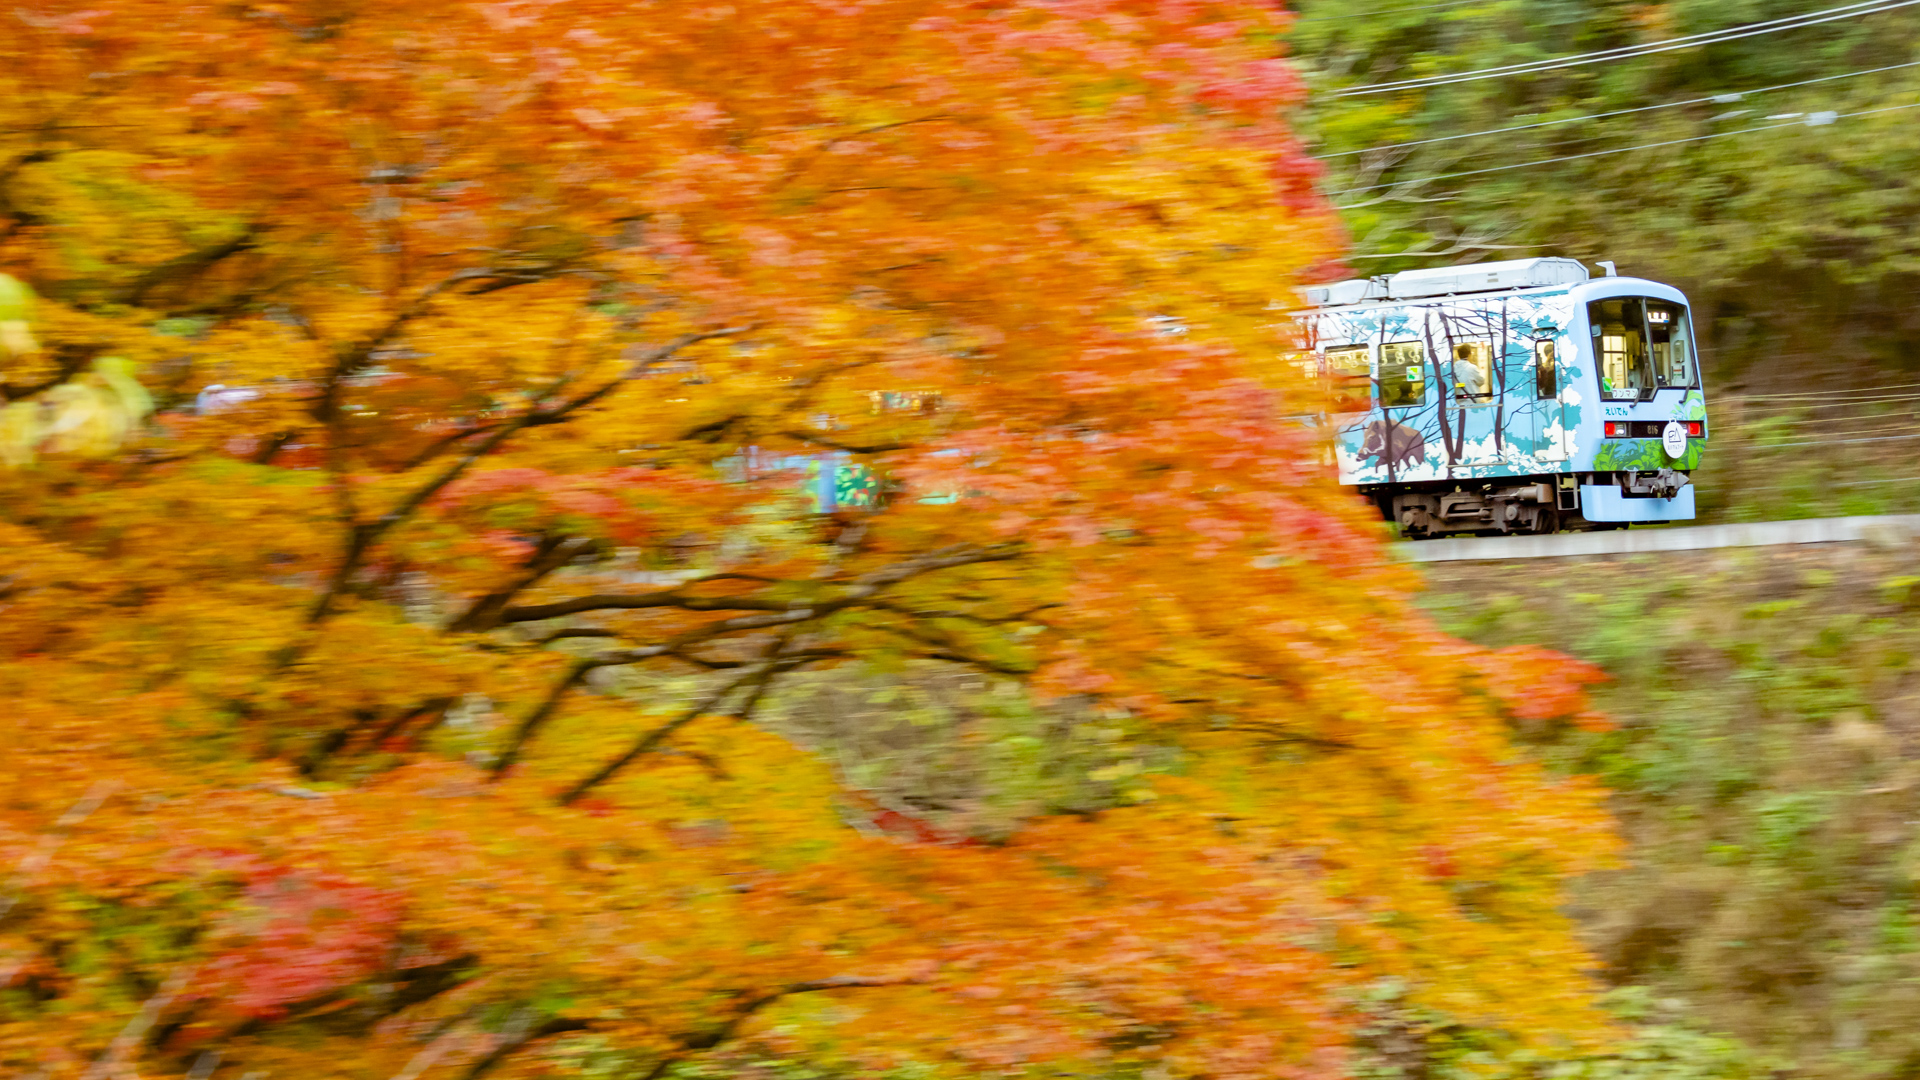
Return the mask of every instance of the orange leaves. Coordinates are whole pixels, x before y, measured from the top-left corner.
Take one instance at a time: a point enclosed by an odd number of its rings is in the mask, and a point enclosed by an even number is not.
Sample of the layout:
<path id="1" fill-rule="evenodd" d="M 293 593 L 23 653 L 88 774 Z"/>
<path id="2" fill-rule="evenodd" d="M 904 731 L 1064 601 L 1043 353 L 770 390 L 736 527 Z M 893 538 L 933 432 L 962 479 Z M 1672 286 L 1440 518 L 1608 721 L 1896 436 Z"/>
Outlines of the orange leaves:
<path id="1" fill-rule="evenodd" d="M 434 508 L 474 529 L 505 526 L 528 536 L 551 530 L 602 536 L 627 545 L 661 541 L 663 530 L 726 523 L 725 508 L 746 501 L 740 486 L 697 480 L 683 474 L 643 468 L 615 468 L 592 473 L 558 473 L 539 468 L 521 467 L 472 472 L 439 492 Z M 682 501 L 704 503 L 706 512 L 695 519 L 673 505 Z"/>
<path id="2" fill-rule="evenodd" d="M 1356 986 L 1392 975 L 1438 1008 L 1543 1041 L 1592 1029 L 1558 886 L 1610 850 L 1596 790 L 1527 763 L 1504 724 L 1581 714 L 1584 673 L 1540 652 L 1481 653 L 1437 634 L 1405 600 L 1417 582 L 1383 555 L 1368 509 L 1331 484 L 1315 434 L 1284 419 L 1310 392 L 1282 362 L 1289 283 L 1335 254 L 1336 229 L 1279 109 L 1300 92 L 1273 42 L 1285 16 L 1264 3 L 1104 0 L 490 4 L 205 6 L 106 0 L 78 38 L 79 0 L 37 0 L 23 35 L 0 39 L 0 161 L 0 208 L 32 205 L 31 220 L 0 224 L 0 262 L 48 296 L 0 370 L 6 394 L 125 356 L 159 408 L 114 457 L 0 471 L 0 687 L 7 849 L 24 851 L 100 775 L 127 785 L 29 884 L 3 946 L 39 988 L 0 1032 L 0 1071 L 75 1076 L 175 976 L 199 971 L 200 988 L 164 1010 L 161 1056 L 191 1041 L 276 1075 L 455 1075 L 488 1062 L 528 1072 L 544 1038 L 583 1031 L 633 1073 L 777 1028 L 788 1050 L 931 1063 L 959 1072 L 1071 1062 L 1224 1077 L 1338 1072 Z M 827 742 L 811 753 L 761 727 L 755 713 L 796 673 L 857 659 L 957 666 L 1065 697 L 1141 748 L 1095 806 L 1022 793 L 1019 803 L 1083 809 L 979 844 L 935 804 L 864 803 Z M 815 504 L 855 475 L 872 499 L 825 517 Z M 207 850 L 235 853 L 224 885 L 187 864 Z"/>

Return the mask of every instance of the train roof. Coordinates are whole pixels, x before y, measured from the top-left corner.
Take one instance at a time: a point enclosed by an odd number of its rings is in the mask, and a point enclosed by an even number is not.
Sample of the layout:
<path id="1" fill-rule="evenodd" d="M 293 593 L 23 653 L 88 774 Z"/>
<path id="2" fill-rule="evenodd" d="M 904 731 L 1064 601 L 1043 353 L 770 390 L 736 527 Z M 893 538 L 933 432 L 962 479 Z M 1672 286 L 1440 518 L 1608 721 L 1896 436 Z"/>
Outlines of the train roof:
<path id="1" fill-rule="evenodd" d="M 1591 279 L 1584 264 L 1568 258 L 1546 257 L 1419 270 L 1345 281 L 1301 290 L 1310 308 L 1350 307 L 1361 304 L 1440 298 L 1454 296 L 1495 293 L 1580 284 Z"/>

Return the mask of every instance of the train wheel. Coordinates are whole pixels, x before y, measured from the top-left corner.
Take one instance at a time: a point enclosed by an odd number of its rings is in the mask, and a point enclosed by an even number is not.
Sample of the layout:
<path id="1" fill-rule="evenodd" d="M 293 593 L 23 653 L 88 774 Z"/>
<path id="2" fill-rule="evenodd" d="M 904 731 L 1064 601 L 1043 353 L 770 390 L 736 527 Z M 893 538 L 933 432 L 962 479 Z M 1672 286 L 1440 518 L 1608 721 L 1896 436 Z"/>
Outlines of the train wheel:
<path id="1" fill-rule="evenodd" d="M 1535 533 L 1542 535 L 1557 533 L 1561 526 L 1559 512 L 1557 506 L 1549 505 L 1543 507 L 1537 519 Z"/>

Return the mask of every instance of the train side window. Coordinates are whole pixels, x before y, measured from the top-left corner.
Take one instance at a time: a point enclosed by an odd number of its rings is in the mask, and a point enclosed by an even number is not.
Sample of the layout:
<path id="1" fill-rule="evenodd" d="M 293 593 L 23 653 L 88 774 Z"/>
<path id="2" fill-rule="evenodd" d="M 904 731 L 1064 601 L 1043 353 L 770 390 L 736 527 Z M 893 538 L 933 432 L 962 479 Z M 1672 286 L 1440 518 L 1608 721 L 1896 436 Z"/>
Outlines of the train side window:
<path id="1" fill-rule="evenodd" d="M 1453 397 L 1457 400 L 1475 400 L 1490 397 L 1493 389 L 1492 366 L 1492 345 L 1483 341 L 1458 342 L 1452 346 L 1451 378 L 1453 386 Z"/>
<path id="2" fill-rule="evenodd" d="M 1695 385 L 1695 364 L 1687 309 L 1679 304 L 1650 299 L 1646 303 L 1646 316 L 1651 349 L 1652 366 L 1660 387 L 1691 387 Z"/>
<path id="3" fill-rule="evenodd" d="M 1589 320 L 1593 336 L 1603 398 L 1618 400 L 1638 400 L 1644 391 L 1650 392 L 1657 386 L 1649 355 L 1644 300 L 1636 297 L 1593 301 L 1588 304 Z"/>
<path id="4" fill-rule="evenodd" d="M 1536 396 L 1543 400 L 1556 398 L 1558 391 L 1558 381 L 1555 342 L 1548 340 L 1536 341 L 1534 346 L 1536 381 Z"/>
<path id="5" fill-rule="evenodd" d="M 1370 346 L 1360 345 L 1328 347 L 1325 352 L 1330 400 L 1329 410 L 1334 413 L 1349 413 L 1366 412 L 1372 408 L 1372 375 Z"/>
<path id="6" fill-rule="evenodd" d="M 1396 342 L 1382 345 L 1379 376 L 1380 404 L 1384 409 L 1421 405 L 1425 396 L 1425 355 L 1423 346 L 1417 342 Z"/>

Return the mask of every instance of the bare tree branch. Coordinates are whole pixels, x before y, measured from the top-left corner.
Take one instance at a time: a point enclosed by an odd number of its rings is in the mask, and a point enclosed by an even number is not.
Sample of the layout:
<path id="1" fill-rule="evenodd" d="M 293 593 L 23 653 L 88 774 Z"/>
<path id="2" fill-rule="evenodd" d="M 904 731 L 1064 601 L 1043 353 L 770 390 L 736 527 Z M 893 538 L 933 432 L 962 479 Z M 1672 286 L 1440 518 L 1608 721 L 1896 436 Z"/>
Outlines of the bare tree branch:
<path id="1" fill-rule="evenodd" d="M 489 437 L 411 493 L 396 506 L 371 521 L 352 521 L 345 552 L 332 580 L 310 610 L 307 621 L 309 625 L 320 623 L 330 612 L 332 606 L 377 540 L 394 527 L 402 523 L 434 496 L 465 473 L 470 467 L 528 424 L 531 417 L 538 414 L 539 404 L 565 385 L 571 376 L 563 376 L 536 398 L 535 403 L 526 413 L 498 429 Z M 336 486 L 346 489 L 346 479 L 343 472 L 335 478 Z M 357 520 L 349 501 L 345 511 Z"/>
<path id="2" fill-rule="evenodd" d="M 544 646 L 562 640 L 586 638 L 611 639 L 621 636 L 616 632 L 608 629 L 585 627 L 571 627 L 557 630 L 537 640 L 537 644 Z"/>
<path id="3" fill-rule="evenodd" d="M 770 187 L 770 191 L 779 191 L 796 179 L 815 161 L 838 145 L 859 137 L 910 125 L 956 119 L 949 114 L 934 114 L 928 116 L 879 124 L 828 138 L 807 152 L 797 156 L 781 176 Z"/>
<path id="4" fill-rule="evenodd" d="M 549 691 L 546 697 L 528 713 L 510 735 L 506 746 L 495 761 L 490 771 L 491 778 L 498 781 L 515 763 L 524 746 L 557 709 L 564 696 L 572 689 L 592 670 L 601 665 L 595 663 L 592 658 L 584 658 L 572 663 L 565 674 Z"/>
<path id="5" fill-rule="evenodd" d="M 842 442 L 825 435 L 795 430 L 786 430 L 779 433 L 788 438 L 852 454 L 876 454 L 892 452 L 911 448 L 918 444 L 902 442 L 886 442 L 863 444 Z"/>
<path id="6" fill-rule="evenodd" d="M 197 964 L 181 964 L 155 993 L 148 997 L 140 1009 L 84 1074 L 83 1080 L 105 1080 L 121 1071 L 127 1059 L 140 1045 L 165 1010 L 188 986 L 199 969 Z"/>
<path id="7" fill-rule="evenodd" d="M 785 615 L 805 608 L 811 617 L 855 606 L 869 606 L 870 597 L 887 588 L 924 573 L 979 563 L 1016 559 L 1023 549 L 1019 545 L 1004 544 L 987 547 L 957 545 L 887 566 L 856 579 L 840 596 L 807 601 L 753 597 L 692 597 L 682 592 L 687 586 L 641 594 L 595 594 L 542 604 L 507 607 L 499 617 L 498 624 L 530 622 L 601 610 L 638 610 L 668 608 L 690 611 L 762 611 L 783 613 L 783 619 L 773 621 L 735 620 L 713 625 L 720 632 L 768 627 L 788 620 Z M 687 583 L 691 585 L 728 578 L 768 580 L 737 575 L 715 575 Z M 643 660 L 660 655 L 658 651 L 648 653 Z"/>
<path id="8" fill-rule="evenodd" d="M 680 714 L 642 736 L 628 751 L 608 762 L 594 773 L 578 782 L 557 800 L 561 806 L 570 805 L 593 788 L 611 778 L 636 759 L 654 750 L 666 739 L 688 724 L 708 713 L 741 686 L 757 681 L 763 686 L 772 676 L 779 664 L 778 658 L 769 658 L 750 671 L 724 683 L 699 699 Z M 759 695 L 756 691 L 753 696 L 756 701 Z"/>
<path id="9" fill-rule="evenodd" d="M 709 340 L 738 336 L 754 329 L 757 323 L 714 330 L 685 334 L 640 356 L 622 375 L 544 414 L 527 426 L 541 426 L 562 422 L 576 412 L 593 404 L 628 382 L 639 377 L 691 345 Z"/>
<path id="10" fill-rule="evenodd" d="M 738 616 L 691 629 L 667 641 L 653 645 L 605 652 L 577 659 L 543 699 L 514 730 L 491 772 L 496 780 L 518 759 L 525 745 L 553 715 L 563 699 L 592 669 L 641 663 L 664 657 L 676 657 L 688 646 L 742 631 L 790 627 L 860 605 L 888 587 L 936 570 L 1019 558 L 1025 547 L 1015 542 L 990 546 L 956 545 L 880 568 L 858 578 L 838 596 L 816 602 L 790 601 L 766 605 L 785 609 Z M 582 601 L 620 600 L 620 607 L 658 607 L 682 605 L 677 593 L 655 593 L 632 598 L 611 597 L 578 598 Z M 677 596 L 672 605 L 652 600 L 665 595 Z M 745 606 L 742 600 L 720 600 L 716 604 Z M 571 606 L 563 613 L 570 614 L 595 608 Z M 560 605 L 545 605 L 544 610 L 553 611 Z"/>
<path id="11" fill-rule="evenodd" d="M 221 261 L 255 246 L 260 232 L 256 226 L 249 225 L 227 240 L 180 255 L 150 268 L 114 295 L 113 302 L 140 307 L 151 290 L 167 283 L 192 277 Z"/>
<path id="12" fill-rule="evenodd" d="M 69 831 L 97 810 L 122 784 L 117 780 L 104 780 L 95 783 L 74 805 L 61 815 L 41 837 L 38 845 L 20 861 L 10 882 L 6 897 L 0 900 L 0 918 L 6 916 L 17 903 L 34 874 L 44 868 L 67 837 Z M 0 988 L 7 984 L 0 980 Z"/>
<path id="13" fill-rule="evenodd" d="M 800 994 L 852 988 L 870 988 L 903 985 L 916 981 L 912 979 L 856 976 L 837 976 L 795 983 L 767 991 L 736 996 L 733 1013 L 716 1028 L 710 1031 L 683 1036 L 678 1040 L 679 1047 L 665 1055 L 643 1076 L 642 1080 L 656 1080 L 674 1065 L 693 1054 L 716 1047 L 733 1038 L 744 1023 L 762 1009 L 786 997 Z"/>
<path id="14" fill-rule="evenodd" d="M 658 608 L 673 608 L 690 611 L 786 611 L 793 607 L 792 602 L 748 597 L 691 597 L 676 589 L 643 594 L 595 594 L 542 604 L 506 607 L 494 621 L 494 625 L 539 621 L 592 611 L 611 610 L 640 610 Z"/>
<path id="15" fill-rule="evenodd" d="M 464 1080 L 478 1080 L 530 1043 L 554 1035 L 591 1029 L 591 1024 L 584 1019 L 565 1017 L 552 1017 L 539 1024 L 533 1024 L 532 1019 L 535 1014 L 532 1008 L 524 1006 L 509 1019 L 505 1028 L 500 1034 L 501 1043 L 471 1066 L 464 1075 Z"/>
<path id="16" fill-rule="evenodd" d="M 535 551 L 523 565 L 521 573 L 505 586 L 478 598 L 461 614 L 449 622 L 446 628 L 449 632 L 486 631 L 500 625 L 501 615 L 514 596 L 531 587 L 578 556 L 595 548 L 598 542 L 588 538 L 550 534 L 543 536 Z"/>

